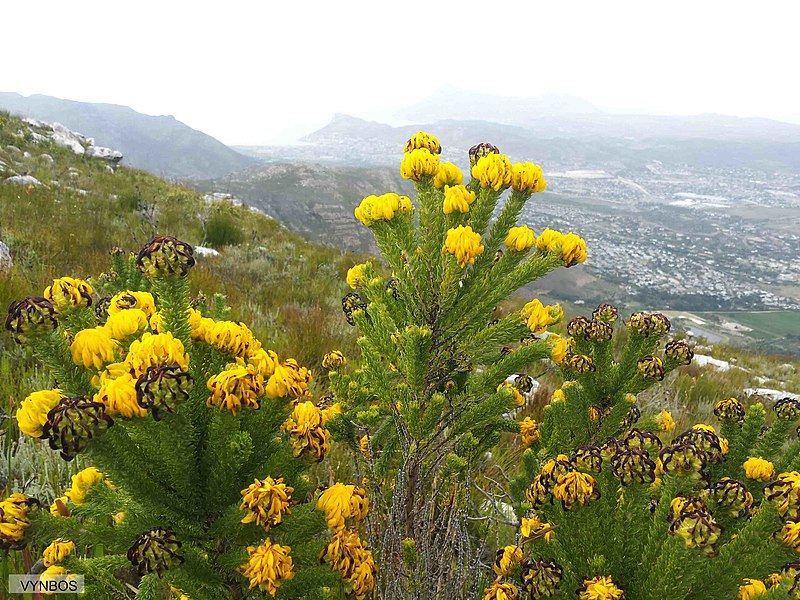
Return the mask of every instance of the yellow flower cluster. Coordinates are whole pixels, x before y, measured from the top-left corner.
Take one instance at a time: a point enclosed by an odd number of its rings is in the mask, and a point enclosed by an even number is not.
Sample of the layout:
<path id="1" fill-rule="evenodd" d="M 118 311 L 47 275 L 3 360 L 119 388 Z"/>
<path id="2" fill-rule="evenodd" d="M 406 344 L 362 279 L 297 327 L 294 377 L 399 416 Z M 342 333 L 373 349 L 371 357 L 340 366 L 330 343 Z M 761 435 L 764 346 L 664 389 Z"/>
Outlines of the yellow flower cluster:
<path id="1" fill-rule="evenodd" d="M 532 193 L 544 191 L 546 188 L 546 183 L 540 166 L 528 162 L 523 163 L 517 163 L 512 166 L 512 174 L 511 185 L 513 190 L 524 193 Z"/>
<path id="2" fill-rule="evenodd" d="M 47 420 L 47 416 L 50 410 L 56 406 L 64 396 L 59 389 L 51 389 L 34 392 L 24 399 L 17 410 L 16 417 L 20 431 L 25 434 L 34 438 L 38 438 L 42 436 L 42 429 Z"/>
<path id="3" fill-rule="evenodd" d="M 25 529 L 31 525 L 28 516 L 30 508 L 30 500 L 24 495 L 20 493 L 15 493 L 0 501 L 0 548 L 9 548 L 17 545 L 24 540 Z"/>
<path id="4" fill-rule="evenodd" d="M 508 382 L 503 382 L 497 387 L 497 391 L 507 390 L 513 395 L 514 401 L 515 406 L 520 407 L 524 406 L 525 402 L 525 398 L 516 387 L 512 384 Z"/>
<path id="5" fill-rule="evenodd" d="M 415 148 L 410 151 L 405 153 L 400 166 L 400 173 L 403 178 L 412 180 L 418 182 L 427 177 L 435 177 L 439 170 L 440 162 L 439 155 L 433 153 L 426 148 Z"/>
<path id="6" fill-rule="evenodd" d="M 522 441 L 524 447 L 529 447 L 534 443 L 540 439 L 540 433 L 538 423 L 529 417 L 527 417 L 522 421 L 520 423 L 520 433 Z"/>
<path id="7" fill-rule="evenodd" d="M 369 596 L 374 588 L 377 569 L 371 552 L 355 531 L 343 529 L 334 534 L 331 540 L 321 554 L 320 558 L 321 562 L 327 563 L 332 570 L 339 573 L 346 585 L 348 591 L 358 600 L 363 600 Z"/>
<path id="8" fill-rule="evenodd" d="M 523 557 L 522 549 L 518 546 L 514 545 L 509 545 L 497 550 L 496 557 L 493 567 L 494 572 L 499 576 L 508 576 L 514 568 L 518 567 L 522 563 Z"/>
<path id="9" fill-rule="evenodd" d="M 105 413 L 111 416 L 121 416 L 126 418 L 143 417 L 147 415 L 147 411 L 137 401 L 136 381 L 129 373 L 125 373 L 115 379 L 107 378 L 100 389 L 94 396 L 94 401 L 102 403 L 106 408 Z"/>
<path id="10" fill-rule="evenodd" d="M 343 366 L 347 364 L 347 359 L 341 351 L 335 350 L 325 354 L 322 360 L 322 367 L 326 369 L 335 369 Z"/>
<path id="11" fill-rule="evenodd" d="M 536 240 L 536 245 L 537 249 L 551 253 L 556 253 L 560 254 L 564 266 L 570 267 L 576 264 L 585 262 L 587 255 L 585 241 L 579 236 L 571 232 L 566 234 L 550 229 L 545 229 Z"/>
<path id="12" fill-rule="evenodd" d="M 554 532 L 551 524 L 547 523 L 541 521 L 538 516 L 534 515 L 530 517 L 524 517 L 521 519 L 520 530 L 521 535 L 525 538 L 538 537 L 542 537 L 545 542 L 551 542 L 554 536 Z"/>
<path id="13" fill-rule="evenodd" d="M 136 309 L 143 311 L 148 318 L 152 317 L 155 313 L 155 304 L 154 297 L 148 292 L 127 290 L 113 296 L 108 307 L 107 311 L 110 316 L 125 310 Z"/>
<path id="14" fill-rule="evenodd" d="M 484 246 L 480 244 L 481 240 L 480 234 L 473 231 L 470 226 L 460 226 L 448 230 L 445 242 L 442 251 L 455 257 L 460 267 L 464 268 L 468 264 L 474 264 L 476 258 L 484 252 Z"/>
<path id="15" fill-rule="evenodd" d="M 104 327 L 96 327 L 91 329 L 85 329 L 78 332 L 70 346 L 73 362 L 86 368 L 102 369 L 105 364 L 115 362 L 115 353 L 119 348 L 119 342 L 112 338 L 108 330 Z"/>
<path id="16" fill-rule="evenodd" d="M 666 432 L 670 432 L 674 429 L 676 425 L 671 413 L 671 412 L 663 408 L 657 415 L 656 420 L 658 424 L 662 431 Z"/>
<path id="17" fill-rule="evenodd" d="M 249 561 L 239 567 L 240 572 L 250 580 L 250 589 L 257 587 L 274 597 L 282 582 L 293 579 L 295 575 L 293 561 L 289 554 L 291 547 L 272 543 L 268 538 L 264 543 L 256 547 L 248 547 Z"/>
<path id="18" fill-rule="evenodd" d="M 488 587 L 483 590 L 482 600 L 519 600 L 520 597 L 519 590 L 513 583 L 496 580 Z"/>
<path id="19" fill-rule="evenodd" d="M 296 403 L 291 414 L 283 424 L 282 429 L 288 433 L 290 437 L 289 442 L 296 457 L 306 453 L 316 460 L 321 461 L 330 449 L 331 439 L 330 432 L 324 428 L 324 416 L 321 410 L 310 401 Z"/>
<path id="20" fill-rule="evenodd" d="M 275 363 L 274 371 L 267 382 L 266 393 L 270 398 L 277 398 L 291 395 L 297 397 L 309 396 L 308 387 L 312 380 L 312 374 L 307 368 L 299 366 L 297 362 L 293 359 L 288 359 L 281 364 Z"/>
<path id="21" fill-rule="evenodd" d="M 365 279 L 365 270 L 373 268 L 370 262 L 365 263 L 357 264 L 348 270 L 346 277 L 347 284 L 352 289 L 356 289 L 363 286 Z"/>
<path id="22" fill-rule="evenodd" d="M 228 410 L 235 416 L 242 407 L 254 409 L 258 409 L 260 405 L 257 398 L 265 393 L 264 378 L 254 365 L 237 364 L 229 364 L 225 370 L 211 377 L 207 382 L 207 386 L 211 394 L 207 400 L 207 406 Z"/>
<path id="23" fill-rule="evenodd" d="M 441 154 L 441 146 L 439 140 L 434 136 L 425 132 L 420 131 L 413 135 L 407 142 L 404 149 L 405 154 L 418 149 L 424 149 L 433 154 Z"/>
<path id="24" fill-rule="evenodd" d="M 779 534 L 781 541 L 788 546 L 797 552 L 800 552 L 800 522 L 788 520 L 784 525 Z"/>
<path id="25" fill-rule="evenodd" d="M 513 168 L 511 163 L 505 155 L 491 153 L 481 157 L 473 167 L 471 173 L 473 178 L 477 180 L 482 188 L 489 188 L 495 191 L 500 191 L 509 187 L 512 183 Z"/>
<path id="26" fill-rule="evenodd" d="M 345 519 L 351 518 L 356 521 L 360 521 L 366 518 L 369 508 L 369 502 L 365 490 L 354 485 L 347 485 L 340 483 L 335 483 L 321 494 L 316 504 L 316 509 L 324 512 L 328 526 L 333 532 L 339 532 L 345 528 Z"/>
<path id="27" fill-rule="evenodd" d="M 569 510 L 578 503 L 582 506 L 587 506 L 590 500 L 599 498 L 600 492 L 597 482 L 592 476 L 582 473 L 576 471 L 572 471 L 559 476 L 556 484 L 552 491 L 554 497 L 561 502 L 565 510 Z"/>
<path id="28" fill-rule="evenodd" d="M 761 580 L 745 578 L 743 585 L 740 586 L 738 590 L 738 596 L 739 600 L 751 600 L 756 597 L 766 595 L 767 591 L 766 585 Z"/>
<path id="29" fill-rule="evenodd" d="M 73 475 L 71 479 L 71 487 L 65 491 L 64 496 L 71 501 L 74 505 L 79 506 L 85 503 L 87 495 L 91 488 L 105 479 L 104 474 L 95 467 L 88 467 Z"/>
<path id="30" fill-rule="evenodd" d="M 550 357 L 553 362 L 560 365 L 565 361 L 568 353 L 572 347 L 571 340 L 552 333 L 546 338 L 551 345 Z"/>
<path id="31" fill-rule="evenodd" d="M 624 600 L 624 592 L 615 585 L 611 577 L 605 576 L 599 576 L 589 579 L 585 579 L 582 586 L 578 591 L 580 600 Z"/>
<path id="32" fill-rule="evenodd" d="M 773 463 L 762 458 L 758 457 L 751 457 L 743 463 L 743 467 L 747 478 L 766 482 L 774 478 L 775 474 L 775 469 Z"/>
<path id="33" fill-rule="evenodd" d="M 527 327 L 534 333 L 540 334 L 545 332 L 548 327 L 559 322 L 563 317 L 563 311 L 560 305 L 543 305 L 540 300 L 535 299 L 523 306 L 522 313 L 523 318 L 527 320 Z"/>
<path id="34" fill-rule="evenodd" d="M 172 365 L 177 364 L 184 372 L 189 370 L 189 357 L 184 348 L 183 343 L 170 332 L 155 334 L 147 332 L 138 339 L 132 342 L 124 362 L 126 368 L 132 376 L 138 379 L 151 365 Z"/>
<path id="35" fill-rule="evenodd" d="M 461 213 L 465 213 L 469 212 L 471 204 L 476 200 L 476 196 L 475 192 L 469 190 L 463 185 L 445 186 L 443 205 L 443 210 L 444 214 Z"/>
<path id="36" fill-rule="evenodd" d="M 76 551 L 76 548 L 74 542 L 61 538 L 57 538 L 48 545 L 43 552 L 43 561 L 45 567 L 49 567 L 63 561 L 68 556 Z"/>
<path id="37" fill-rule="evenodd" d="M 282 476 L 276 480 L 269 476 L 262 481 L 255 478 L 255 482 L 240 492 L 243 498 L 239 509 L 248 513 L 241 519 L 241 523 L 249 523 L 254 522 L 268 530 L 272 527 L 281 524 L 283 515 L 291 513 L 290 507 L 292 494 L 295 488 L 286 485 Z"/>
<path id="38" fill-rule="evenodd" d="M 438 189 L 446 188 L 448 186 L 460 186 L 463 182 L 464 175 L 457 166 L 450 162 L 440 164 L 438 169 L 434 178 L 434 186 Z"/>
<path id="39" fill-rule="evenodd" d="M 413 213 L 414 209 L 413 205 L 408 197 L 399 195 L 395 193 L 389 193 L 379 196 L 371 195 L 364 198 L 355 210 L 355 217 L 363 224 L 368 227 L 380 221 L 389 221 L 393 219 L 396 213 L 409 214 Z"/>
<path id="40" fill-rule="evenodd" d="M 48 286 L 44 291 L 44 297 L 49 301 L 58 312 L 81 306 L 90 306 L 92 303 L 91 295 L 93 294 L 93 289 L 86 281 L 70 277 L 62 277 L 53 281 L 52 285 Z"/>
<path id="41" fill-rule="evenodd" d="M 533 230 L 526 226 L 522 226 L 518 227 L 513 227 L 509 229 L 509 232 L 505 240 L 505 245 L 508 249 L 517 251 L 518 252 L 526 252 L 535 244 L 535 235 Z"/>

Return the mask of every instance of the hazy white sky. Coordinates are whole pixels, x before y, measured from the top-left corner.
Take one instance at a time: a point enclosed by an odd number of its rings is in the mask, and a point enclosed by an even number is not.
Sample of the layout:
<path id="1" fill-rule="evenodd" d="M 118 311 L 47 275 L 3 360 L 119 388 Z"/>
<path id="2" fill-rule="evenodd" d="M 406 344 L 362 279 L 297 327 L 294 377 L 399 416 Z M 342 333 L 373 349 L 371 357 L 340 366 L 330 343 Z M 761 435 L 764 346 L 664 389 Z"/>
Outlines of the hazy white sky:
<path id="1" fill-rule="evenodd" d="M 325 124 L 335 111 L 356 114 L 409 104 L 446 85 L 505 95 L 575 94 L 601 106 L 681 114 L 715 112 L 748 116 L 757 115 L 800 122 L 799 40 L 800 2 L 763 0 L 756 2 L 697 0 L 504 2 L 387 1 L 248 1 L 10 0 L 2 8 L 3 67 L 0 71 L 0 91 L 39 93 L 77 100 L 123 104 L 149 114 L 169 114 L 230 144 L 266 143 L 291 127 L 311 128 Z"/>

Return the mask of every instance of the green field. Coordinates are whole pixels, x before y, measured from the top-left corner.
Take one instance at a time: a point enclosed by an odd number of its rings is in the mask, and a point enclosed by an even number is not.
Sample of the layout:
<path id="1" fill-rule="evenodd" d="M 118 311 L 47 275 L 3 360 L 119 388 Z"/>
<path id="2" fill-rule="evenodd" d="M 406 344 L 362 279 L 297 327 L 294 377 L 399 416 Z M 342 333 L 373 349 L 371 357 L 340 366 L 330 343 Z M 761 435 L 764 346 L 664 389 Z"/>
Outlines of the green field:
<path id="1" fill-rule="evenodd" d="M 712 313 L 754 329 L 749 336 L 763 339 L 780 338 L 791 336 L 800 336 L 800 311 L 781 310 L 783 311 L 769 311 L 747 312 L 741 311 Z"/>

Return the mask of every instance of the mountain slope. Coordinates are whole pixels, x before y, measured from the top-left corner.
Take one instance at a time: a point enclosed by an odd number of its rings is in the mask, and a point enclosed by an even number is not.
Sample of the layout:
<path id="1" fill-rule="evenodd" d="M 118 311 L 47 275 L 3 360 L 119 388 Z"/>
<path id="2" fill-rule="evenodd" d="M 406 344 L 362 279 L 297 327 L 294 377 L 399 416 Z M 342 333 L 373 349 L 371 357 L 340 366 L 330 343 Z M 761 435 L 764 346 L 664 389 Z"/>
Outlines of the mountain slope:
<path id="1" fill-rule="evenodd" d="M 0 109 L 24 116 L 51 122 L 58 122 L 72 129 L 94 138 L 98 145 L 119 149 L 124 155 L 124 164 L 147 170 L 155 174 L 175 178 L 218 177 L 249 166 L 253 161 L 231 149 L 209 135 L 193 129 L 171 116 L 152 116 L 139 113 L 128 107 L 119 105 L 79 102 L 40 95 L 24 96 L 14 93 L 0 93 Z"/>

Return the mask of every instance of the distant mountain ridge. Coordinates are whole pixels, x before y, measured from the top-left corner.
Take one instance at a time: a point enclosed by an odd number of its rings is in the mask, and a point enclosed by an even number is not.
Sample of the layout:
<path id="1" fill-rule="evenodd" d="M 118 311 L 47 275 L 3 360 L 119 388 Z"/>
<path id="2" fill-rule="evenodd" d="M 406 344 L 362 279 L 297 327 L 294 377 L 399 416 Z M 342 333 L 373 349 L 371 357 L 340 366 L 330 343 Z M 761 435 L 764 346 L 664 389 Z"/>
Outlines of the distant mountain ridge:
<path id="1" fill-rule="evenodd" d="M 119 149 L 125 156 L 124 163 L 130 166 L 144 169 L 158 175 L 176 178 L 220 177 L 252 165 L 253 160 L 235 151 L 209 135 L 193 129 L 171 116 L 153 116 L 140 113 L 126 106 L 72 101 L 41 95 L 22 96 L 18 93 L 0 93 L 0 109 L 23 116 L 61 124 L 94 139 L 98 145 Z"/>

